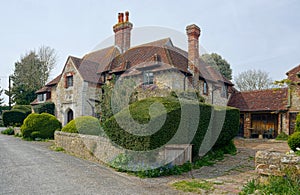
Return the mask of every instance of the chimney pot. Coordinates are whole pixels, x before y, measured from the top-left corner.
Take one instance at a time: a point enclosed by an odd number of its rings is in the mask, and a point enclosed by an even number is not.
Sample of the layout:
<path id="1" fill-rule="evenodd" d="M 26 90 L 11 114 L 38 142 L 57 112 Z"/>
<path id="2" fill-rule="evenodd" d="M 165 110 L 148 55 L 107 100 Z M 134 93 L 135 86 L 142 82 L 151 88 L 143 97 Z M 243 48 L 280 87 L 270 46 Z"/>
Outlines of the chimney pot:
<path id="1" fill-rule="evenodd" d="M 121 23 L 121 13 L 118 13 L 118 23 Z"/>
<path id="2" fill-rule="evenodd" d="M 123 24 L 124 20 L 124 13 L 121 13 L 121 21 Z"/>
<path id="3" fill-rule="evenodd" d="M 125 13 L 125 22 L 128 22 L 129 20 L 129 12 L 127 10 Z"/>

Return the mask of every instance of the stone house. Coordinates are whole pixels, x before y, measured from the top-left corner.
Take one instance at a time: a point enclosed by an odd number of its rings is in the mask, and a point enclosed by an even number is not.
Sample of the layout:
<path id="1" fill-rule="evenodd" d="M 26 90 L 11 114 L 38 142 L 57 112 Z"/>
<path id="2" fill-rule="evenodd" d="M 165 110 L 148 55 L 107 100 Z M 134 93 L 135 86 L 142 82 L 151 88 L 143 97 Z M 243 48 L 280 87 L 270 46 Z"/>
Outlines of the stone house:
<path id="1" fill-rule="evenodd" d="M 300 80 L 298 75 L 300 75 L 300 64 L 298 66 L 287 72 L 287 81 L 290 82 L 289 86 L 283 88 L 252 91 L 238 92 L 233 93 L 228 103 L 229 106 L 235 107 L 240 109 L 240 128 L 239 135 L 246 137 L 257 137 L 260 135 L 263 137 L 270 137 L 275 138 L 279 133 L 283 132 L 289 135 L 294 132 L 296 115 L 300 112 Z"/>
<path id="2" fill-rule="evenodd" d="M 131 32 L 133 25 L 129 20 L 129 12 L 118 13 L 118 23 L 113 26 L 115 38 L 115 43 L 110 47 L 98 50 L 87 54 L 80 58 L 69 56 L 65 64 L 61 74 L 51 81 L 44 87 L 37 91 L 37 99 L 32 103 L 33 105 L 48 101 L 52 101 L 56 106 L 56 117 L 65 125 L 75 117 L 86 115 L 91 115 L 95 116 L 101 112 L 97 106 L 103 94 L 102 86 L 111 80 L 114 76 L 118 79 L 123 78 L 129 78 L 134 81 L 136 90 L 139 91 L 139 99 L 149 96 L 162 96 L 167 95 L 172 91 L 184 91 L 195 89 L 200 95 L 204 97 L 207 103 L 226 106 L 233 91 L 233 84 L 216 71 L 211 67 L 206 65 L 200 57 L 199 50 L 199 37 L 201 32 L 199 27 L 194 24 L 187 26 L 186 30 L 188 42 L 188 51 L 185 51 L 173 45 L 172 40 L 167 38 L 144 44 L 133 47 L 130 46 L 131 38 Z M 148 95 L 145 94 L 150 91 Z"/>

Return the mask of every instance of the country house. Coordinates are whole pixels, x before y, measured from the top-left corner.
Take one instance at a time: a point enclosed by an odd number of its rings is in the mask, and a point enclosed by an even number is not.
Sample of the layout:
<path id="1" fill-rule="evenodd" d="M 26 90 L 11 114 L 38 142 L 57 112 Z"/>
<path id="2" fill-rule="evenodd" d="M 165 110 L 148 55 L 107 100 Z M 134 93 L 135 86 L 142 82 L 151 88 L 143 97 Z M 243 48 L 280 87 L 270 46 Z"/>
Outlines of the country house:
<path id="1" fill-rule="evenodd" d="M 193 24 L 186 27 L 186 31 L 188 44 L 188 51 L 185 51 L 175 46 L 170 38 L 166 38 L 137 46 L 131 47 L 131 32 L 133 25 L 129 20 L 129 12 L 118 13 L 118 22 L 113 26 L 114 38 L 115 36 L 114 45 L 86 54 L 81 58 L 70 56 L 68 57 L 61 74 L 47 84 L 41 89 L 36 92 L 37 98 L 32 104 L 34 105 L 48 101 L 54 102 L 56 109 L 56 116 L 64 125 L 74 118 L 79 116 L 88 115 L 97 116 L 101 111 L 97 106 L 102 95 L 102 86 L 111 80 L 114 74 L 117 78 L 122 77 L 128 77 L 134 80 L 139 91 L 147 90 L 160 91 L 151 95 L 160 96 L 164 95 L 162 91 L 170 93 L 172 91 L 185 91 L 193 88 L 197 90 L 200 95 L 204 97 L 207 103 L 226 106 L 233 90 L 232 89 L 233 84 L 216 71 L 210 66 L 208 66 L 201 60 L 199 52 L 199 39 L 201 31 L 197 25 Z"/>

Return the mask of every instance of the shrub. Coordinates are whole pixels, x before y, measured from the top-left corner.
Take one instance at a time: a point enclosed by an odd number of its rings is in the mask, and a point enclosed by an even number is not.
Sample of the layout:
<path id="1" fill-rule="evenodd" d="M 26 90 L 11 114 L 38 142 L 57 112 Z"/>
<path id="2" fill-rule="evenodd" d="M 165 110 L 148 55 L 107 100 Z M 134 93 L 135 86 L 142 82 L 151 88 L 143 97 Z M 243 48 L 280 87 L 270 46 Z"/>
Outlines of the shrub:
<path id="1" fill-rule="evenodd" d="M 0 132 L 3 134 L 10 135 L 14 135 L 14 129 L 12 128 L 8 128 L 5 130 Z"/>
<path id="2" fill-rule="evenodd" d="M 44 102 L 46 103 L 39 104 L 33 107 L 35 113 L 41 114 L 42 113 L 48 113 L 54 115 L 55 115 L 55 104 L 52 102 Z"/>
<path id="3" fill-rule="evenodd" d="M 3 121 L 3 125 L 6 126 L 20 126 L 22 125 L 24 120 L 31 112 L 31 106 L 29 105 L 14 105 L 12 109 L 8 111 L 4 111 L 2 115 Z"/>
<path id="4" fill-rule="evenodd" d="M 60 130 L 61 128 L 61 124 L 53 115 L 46 113 L 39 114 L 35 113 L 31 113 L 24 121 L 24 123 L 21 127 L 21 131 L 24 138 L 33 138 L 31 139 L 40 138 L 45 139 L 50 138 L 50 139 L 54 137 L 54 134 L 55 130 Z"/>
<path id="5" fill-rule="evenodd" d="M 24 111 L 27 116 L 32 112 L 31 107 L 30 105 L 16 105 L 12 107 L 12 110 L 20 110 Z"/>
<path id="6" fill-rule="evenodd" d="M 178 99 L 174 97 L 155 97 L 142 100 L 129 105 L 130 115 L 124 110 L 107 120 L 103 125 L 104 130 L 111 140 L 122 147 L 130 150 L 143 151 L 156 149 L 168 143 L 172 138 L 172 144 L 181 144 L 188 143 L 192 140 L 191 144 L 193 144 L 193 157 L 198 156 L 199 150 L 205 135 L 207 131 L 210 131 L 212 136 L 220 135 L 215 145 L 221 147 L 230 143 L 237 133 L 239 125 L 239 110 L 233 108 L 219 107 L 215 108 L 211 105 L 186 101 L 179 103 Z M 150 125 L 144 129 L 139 129 L 139 124 L 147 124 L 151 119 L 149 113 L 149 107 L 154 103 L 159 103 L 163 105 L 166 111 L 166 113 L 156 110 L 152 116 L 152 121 L 158 121 L 165 120 L 160 130 L 150 135 L 141 136 L 130 132 L 136 132 L 138 128 L 138 134 L 151 131 L 152 126 Z M 198 105 L 200 112 L 199 121 L 193 121 L 189 115 L 182 115 L 181 110 L 188 110 L 191 114 Z M 128 124 L 129 129 L 124 130 L 116 120 L 116 116 L 120 120 Z M 220 134 L 214 134 L 214 131 L 218 126 L 222 129 Z M 195 135 L 192 135 L 192 129 L 195 124 L 197 128 Z M 225 117 L 224 125 L 221 122 L 221 117 Z M 183 132 L 178 132 L 179 125 Z M 134 122 L 131 122 L 130 117 L 134 118 Z M 210 125 L 211 117 L 214 117 L 211 124 Z"/>
<path id="7" fill-rule="evenodd" d="M 288 136 L 289 137 L 286 133 L 282 132 L 276 137 L 276 140 L 288 140 Z"/>
<path id="8" fill-rule="evenodd" d="M 22 125 L 24 120 L 27 116 L 27 115 L 23 110 L 13 109 L 15 110 L 5 111 L 3 113 L 3 122 L 4 126 L 20 126 Z"/>
<path id="9" fill-rule="evenodd" d="M 288 144 L 290 148 L 294 151 L 296 151 L 297 146 L 299 149 L 300 147 L 300 132 L 294 132 L 293 134 L 289 136 L 288 140 Z"/>
<path id="10" fill-rule="evenodd" d="M 93 135 L 103 135 L 104 132 L 103 132 L 98 119 L 94 117 L 90 116 L 80 116 L 71 121 L 65 126 L 62 129 L 63 132 L 75 133 Z"/>

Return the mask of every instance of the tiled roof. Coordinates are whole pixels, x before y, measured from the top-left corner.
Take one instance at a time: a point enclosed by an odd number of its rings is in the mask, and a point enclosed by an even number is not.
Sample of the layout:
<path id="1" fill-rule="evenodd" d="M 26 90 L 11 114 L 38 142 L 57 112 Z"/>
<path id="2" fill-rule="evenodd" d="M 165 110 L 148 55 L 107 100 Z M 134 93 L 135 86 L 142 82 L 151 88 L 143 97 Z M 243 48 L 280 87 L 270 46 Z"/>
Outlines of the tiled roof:
<path id="1" fill-rule="evenodd" d="M 89 64 L 93 64 L 93 66 L 97 67 L 96 71 L 92 72 L 93 74 L 98 73 L 100 73 L 106 71 L 108 68 L 109 70 L 109 65 L 114 58 L 120 54 L 119 50 L 116 47 L 113 46 L 109 47 L 92 52 L 85 55 L 82 59 L 84 64 L 85 62 L 87 67 Z"/>
<path id="2" fill-rule="evenodd" d="M 50 86 L 49 87 L 57 84 L 59 81 L 61 77 L 61 74 L 59 75 L 55 78 L 46 84 L 46 86 Z"/>
<path id="3" fill-rule="evenodd" d="M 51 87 L 45 86 L 34 93 L 38 94 L 48 92 L 52 91 L 51 90 Z"/>
<path id="4" fill-rule="evenodd" d="M 242 111 L 272 111 L 287 110 L 288 100 L 288 89 L 286 88 L 282 88 L 278 89 L 273 89 L 261 90 L 253 91 L 239 92 L 233 93 L 228 103 L 228 106 L 230 106 L 238 108 Z"/>

